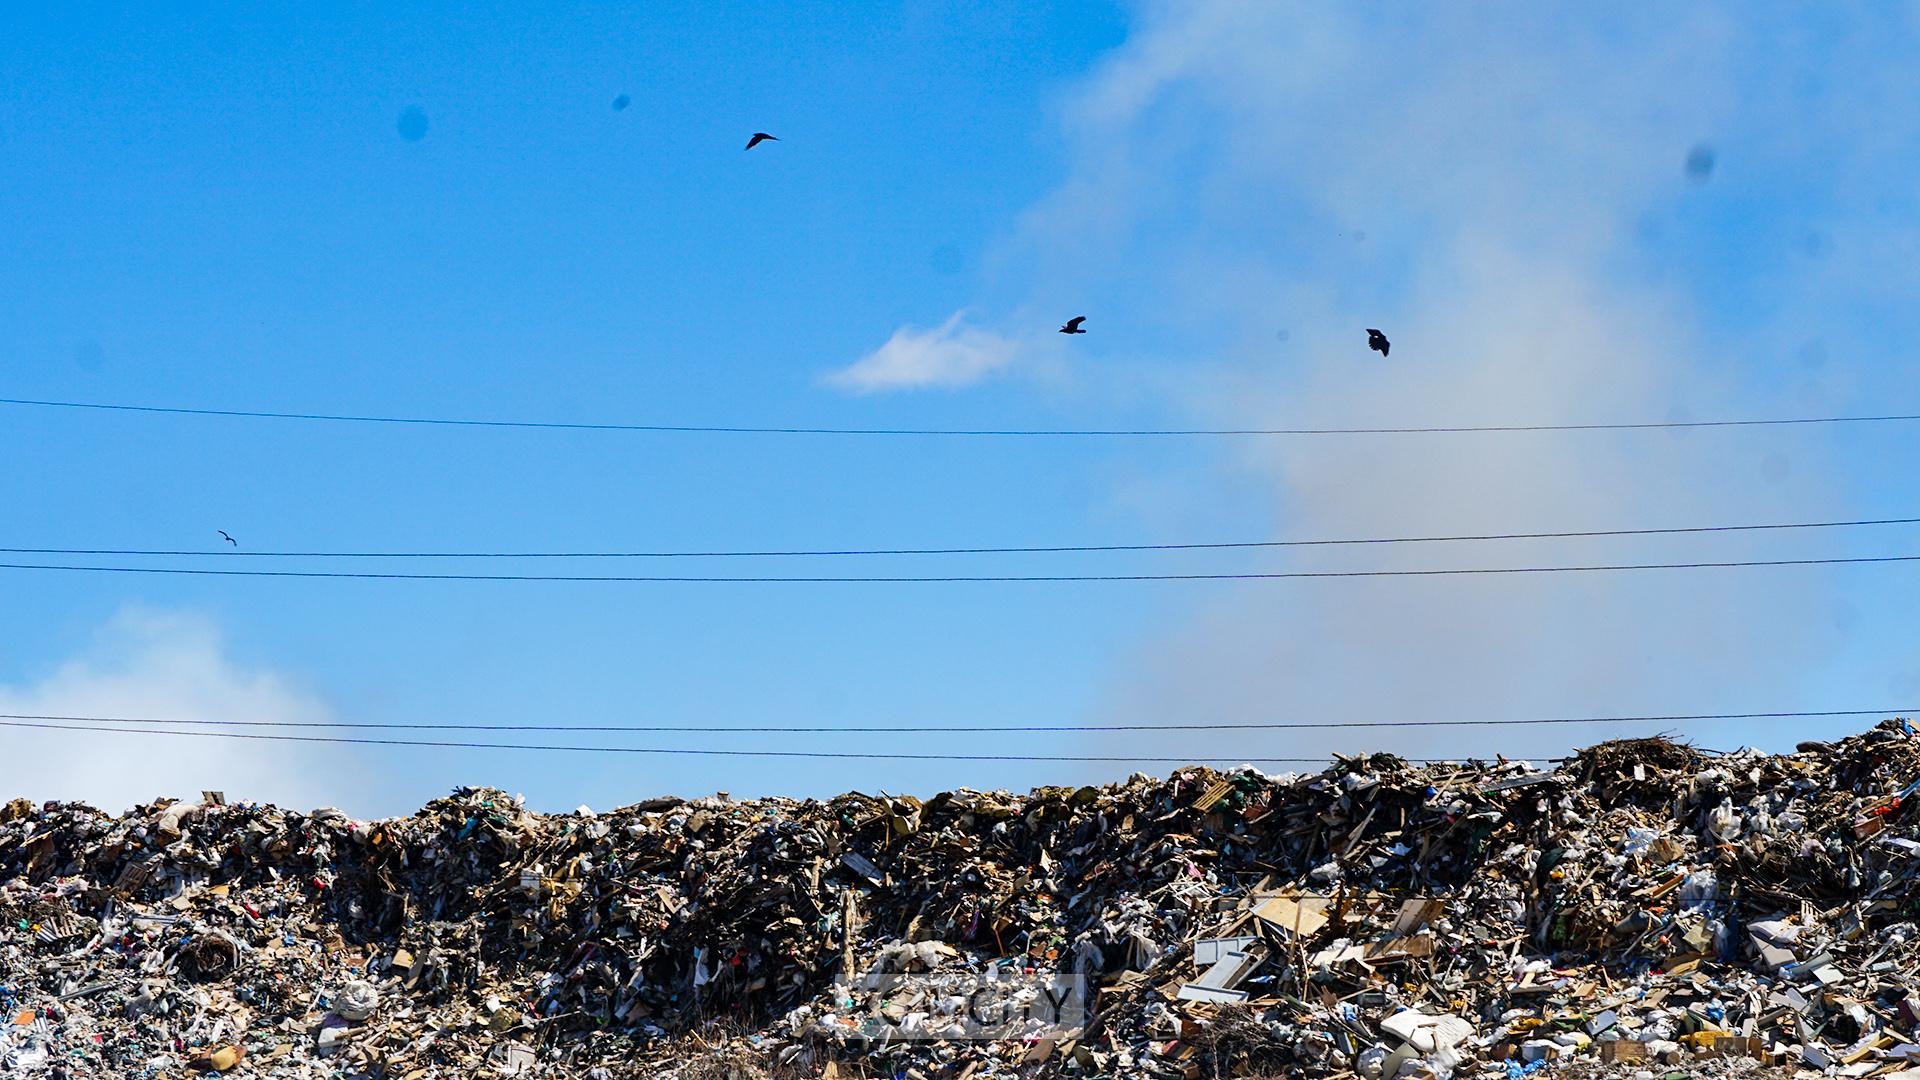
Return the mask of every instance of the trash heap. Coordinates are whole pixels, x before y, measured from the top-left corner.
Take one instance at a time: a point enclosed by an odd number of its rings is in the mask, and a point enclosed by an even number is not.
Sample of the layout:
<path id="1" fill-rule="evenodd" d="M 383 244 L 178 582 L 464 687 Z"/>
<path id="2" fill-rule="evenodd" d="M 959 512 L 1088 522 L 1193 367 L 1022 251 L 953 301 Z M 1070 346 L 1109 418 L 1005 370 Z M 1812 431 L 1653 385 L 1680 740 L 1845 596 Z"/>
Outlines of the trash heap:
<path id="1" fill-rule="evenodd" d="M 1920 733 L 1898 721 L 1787 755 L 1708 754 L 1662 738 L 1607 742 L 1547 767 L 1516 761 L 1418 766 L 1385 753 L 1341 759 L 1317 775 L 1195 768 L 1104 786 L 912 796 L 851 794 L 824 801 L 657 798 L 612 812 L 540 815 L 498 790 L 463 789 L 407 818 L 375 821 L 204 797 L 111 815 L 80 804 L 11 802 L 0 810 L 0 1072 L 59 1077 L 576 1077 L 1167 1077 L 1519 1077 L 1540 1073 L 1639 1076 L 1728 1072 L 1920 1079 Z M 1070 1027 L 1026 1017 L 991 1039 L 971 1037 L 945 1007 L 987 976 L 1074 979 L 1087 1006 Z"/>

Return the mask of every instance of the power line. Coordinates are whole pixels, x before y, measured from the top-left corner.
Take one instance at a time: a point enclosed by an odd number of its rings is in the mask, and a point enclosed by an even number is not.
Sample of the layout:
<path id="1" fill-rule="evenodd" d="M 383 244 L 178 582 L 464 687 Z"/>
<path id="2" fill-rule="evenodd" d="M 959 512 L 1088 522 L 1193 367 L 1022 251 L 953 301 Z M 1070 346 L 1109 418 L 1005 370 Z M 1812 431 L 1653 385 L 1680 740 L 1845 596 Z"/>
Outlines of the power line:
<path id="1" fill-rule="evenodd" d="M 186 726 L 403 730 L 452 730 L 517 732 L 674 733 L 779 733 L 783 734 L 1128 732 L 1141 731 L 1244 731 L 1533 726 L 1675 722 L 1727 720 L 1915 715 L 1920 709 L 1902 708 L 1700 714 L 1628 715 L 1550 718 L 1398 721 L 1220 722 L 1125 724 L 978 725 L 887 724 L 883 725 L 670 725 L 648 724 L 594 725 L 566 724 L 508 724 L 179 719 L 0 713 L 0 719 L 108 724 L 154 724 Z"/>
<path id="2" fill-rule="evenodd" d="M 0 547 L 0 554 L 145 557 L 475 559 L 678 558 L 888 556 L 1182 551 L 1397 544 L 1720 533 L 1920 524 L 1920 517 L 1783 523 L 1540 532 L 1222 542 L 986 547 L 752 550 L 559 551 L 531 552 L 476 551 L 400 552 L 336 551 L 281 551 L 15 547 Z"/>
<path id="3" fill-rule="evenodd" d="M 1048 583 L 1259 580 L 1410 577 L 1528 574 L 1900 563 L 1920 561 L 1920 554 L 1895 556 L 1479 568 L 1159 574 L 1001 575 L 730 576 L 712 575 L 552 575 L 275 570 L 0 563 L 0 570 L 24 570 L 196 576 L 329 579 L 584 583 L 727 583 L 734 584 L 975 583 Z"/>
<path id="4" fill-rule="evenodd" d="M 0 398 L 0 405 L 28 407 L 214 417 L 400 425 L 682 434 L 986 437 L 1100 437 L 1295 436 L 1496 433 L 1716 428 L 1911 422 L 1920 420 L 1920 414 L 1861 415 L 1719 420 L 1597 423 L 1321 428 L 1232 429 L 979 429 L 879 428 L 612 423 L 472 419 L 134 405 L 93 402 Z"/>
<path id="5" fill-rule="evenodd" d="M 824 751 L 729 750 L 697 748 L 624 747 L 448 741 L 379 739 L 369 738 L 263 734 L 220 731 L 180 731 L 150 728 L 84 726 L 0 719 L 0 727 L 107 733 L 129 733 L 184 737 L 215 738 L 304 743 L 499 750 L 681 756 L 762 757 L 772 758 L 1016 762 L 1138 763 L 1173 765 L 1201 764 L 1209 761 L 1254 764 L 1328 764 L 1327 758 L 1247 757 L 1215 758 L 1129 756 L 893 753 Z M 1463 764 L 1463 759 L 1406 759 L 1426 764 Z"/>

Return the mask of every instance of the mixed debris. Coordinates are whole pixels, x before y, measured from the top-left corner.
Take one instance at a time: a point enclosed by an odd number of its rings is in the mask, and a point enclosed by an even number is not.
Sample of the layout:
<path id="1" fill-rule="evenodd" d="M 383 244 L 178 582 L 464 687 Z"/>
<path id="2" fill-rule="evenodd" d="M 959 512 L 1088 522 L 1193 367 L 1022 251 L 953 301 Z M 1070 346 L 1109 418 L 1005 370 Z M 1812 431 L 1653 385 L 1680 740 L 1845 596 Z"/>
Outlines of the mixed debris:
<path id="1" fill-rule="evenodd" d="M 851 794 L 825 801 L 658 798 L 611 812 L 538 815 L 498 790 L 464 789 L 404 819 L 360 822 L 332 809 L 303 813 L 205 796 L 111 815 L 80 804 L 11 802 L 0 810 L 0 1072 L 67 1077 L 176 1077 L 195 1071 L 259 1077 L 897 1077 L 1490 1077 L 1755 1073 L 1920 1079 L 1920 732 L 1899 721 L 1786 755 L 1705 753 L 1663 738 L 1607 742 L 1547 768 L 1520 761 L 1418 766 L 1386 754 L 1342 758 L 1316 775 L 1192 769 L 1105 786 L 911 796 Z M 986 1037 L 953 1008 L 983 985 L 996 988 L 1002 1023 Z M 1049 987 L 1080 988 L 1080 1011 L 1059 1010 Z"/>

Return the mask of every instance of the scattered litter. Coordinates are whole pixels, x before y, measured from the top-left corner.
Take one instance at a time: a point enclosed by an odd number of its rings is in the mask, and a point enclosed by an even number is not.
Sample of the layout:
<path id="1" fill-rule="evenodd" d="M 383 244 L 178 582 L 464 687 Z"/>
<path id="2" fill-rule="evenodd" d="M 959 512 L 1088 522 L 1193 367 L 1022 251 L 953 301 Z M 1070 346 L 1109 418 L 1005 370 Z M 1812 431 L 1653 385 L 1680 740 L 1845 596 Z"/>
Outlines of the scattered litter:
<path id="1" fill-rule="evenodd" d="M 161 801 L 114 816 L 74 802 L 0 806 L 0 1074 L 172 1078 L 195 1071 L 250 1078 L 404 1080 L 463 1078 L 809 1077 L 968 1080 L 1045 1076 L 1182 1080 L 1244 1075 L 1481 1080 L 1542 1076 L 1920 1076 L 1920 735 L 1898 721 L 1788 755 L 1710 754 L 1661 738 L 1604 742 L 1547 771 L 1526 762 L 1415 765 L 1386 753 L 1342 758 L 1318 775 L 1196 768 L 1104 786 L 912 796 L 851 794 L 824 801 L 655 798 L 621 809 L 541 815 L 496 789 L 462 789 L 405 819 L 358 821 L 335 809 L 298 813 L 206 792 L 196 803 Z M 974 1038 L 962 1014 L 982 985 L 1025 1024 Z M 1057 986 L 1084 990 L 1086 1011 L 1042 1023 Z"/>

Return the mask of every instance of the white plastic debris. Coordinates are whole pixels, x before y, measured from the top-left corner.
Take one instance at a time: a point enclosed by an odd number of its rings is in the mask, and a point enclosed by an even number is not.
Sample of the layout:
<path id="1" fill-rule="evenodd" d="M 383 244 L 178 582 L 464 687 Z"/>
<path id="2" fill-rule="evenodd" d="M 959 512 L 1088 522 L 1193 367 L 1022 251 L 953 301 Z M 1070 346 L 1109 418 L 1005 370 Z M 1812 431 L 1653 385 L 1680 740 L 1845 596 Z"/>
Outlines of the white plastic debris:
<path id="1" fill-rule="evenodd" d="M 1428 1015 L 1415 1010 L 1405 1010 L 1383 1019 L 1380 1024 L 1381 1030 L 1402 1040 L 1423 1055 L 1428 1055 L 1439 1049 L 1451 1049 L 1474 1036 L 1474 1029 L 1468 1021 L 1451 1015 Z"/>
<path id="2" fill-rule="evenodd" d="M 370 983 L 360 979 L 346 984 L 335 1003 L 334 1012 L 344 1019 L 355 1022 L 364 1021 L 374 1014 L 379 1002 L 379 991 Z"/>

